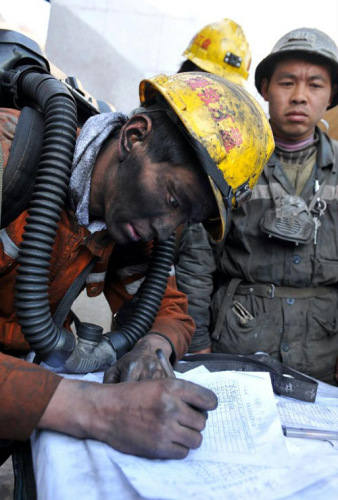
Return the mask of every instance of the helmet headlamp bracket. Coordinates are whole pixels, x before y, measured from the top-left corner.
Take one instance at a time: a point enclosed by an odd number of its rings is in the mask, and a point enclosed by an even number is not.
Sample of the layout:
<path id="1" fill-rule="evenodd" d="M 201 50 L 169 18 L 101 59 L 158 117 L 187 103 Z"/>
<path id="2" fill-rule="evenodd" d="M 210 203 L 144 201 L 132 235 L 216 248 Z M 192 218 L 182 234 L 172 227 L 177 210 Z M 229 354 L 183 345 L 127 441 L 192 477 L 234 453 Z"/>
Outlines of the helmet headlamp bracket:
<path id="1" fill-rule="evenodd" d="M 242 62 L 242 58 L 230 52 L 227 52 L 223 61 L 230 65 L 235 67 L 238 68 L 240 67 Z"/>

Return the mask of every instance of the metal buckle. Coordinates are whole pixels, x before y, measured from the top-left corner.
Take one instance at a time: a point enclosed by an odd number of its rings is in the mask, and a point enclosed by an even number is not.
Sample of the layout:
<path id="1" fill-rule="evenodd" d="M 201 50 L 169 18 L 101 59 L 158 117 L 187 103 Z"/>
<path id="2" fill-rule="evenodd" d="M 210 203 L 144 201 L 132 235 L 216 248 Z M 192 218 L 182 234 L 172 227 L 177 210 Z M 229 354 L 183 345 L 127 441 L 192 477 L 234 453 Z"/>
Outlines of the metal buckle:
<path id="1" fill-rule="evenodd" d="M 250 188 L 249 183 L 248 181 L 238 187 L 235 193 L 235 197 L 236 207 L 237 208 L 242 205 L 245 201 L 247 201 L 251 198 L 252 194 L 252 190 Z"/>
<path id="2" fill-rule="evenodd" d="M 269 298 L 274 298 L 275 292 L 275 285 L 271 284 L 269 286 L 270 288 L 268 292 Z"/>

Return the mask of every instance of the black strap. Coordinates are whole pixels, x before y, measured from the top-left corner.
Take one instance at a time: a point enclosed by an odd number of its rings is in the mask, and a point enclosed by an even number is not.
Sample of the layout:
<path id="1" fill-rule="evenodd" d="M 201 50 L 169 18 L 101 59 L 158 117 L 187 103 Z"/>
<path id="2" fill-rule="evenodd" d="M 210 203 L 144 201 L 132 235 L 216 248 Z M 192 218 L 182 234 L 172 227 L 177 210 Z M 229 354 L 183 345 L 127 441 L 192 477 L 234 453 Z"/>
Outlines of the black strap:
<path id="1" fill-rule="evenodd" d="M 278 361 L 268 355 L 262 354 L 244 356 L 219 353 L 214 353 L 210 354 L 203 354 L 189 355 L 182 358 L 185 363 L 178 363 L 174 366 L 174 370 L 183 373 L 193 368 L 203 365 L 211 372 L 232 370 L 237 371 L 260 371 L 269 372 L 274 393 L 278 395 L 308 402 L 314 402 L 316 397 L 318 382 L 311 378 L 297 371 L 290 368 Z"/>
<path id="2" fill-rule="evenodd" d="M 238 286 L 242 280 L 241 278 L 233 278 L 230 282 L 225 285 L 226 289 L 221 302 L 218 312 L 215 327 L 210 337 L 214 340 L 218 340 L 220 336 L 226 314 L 232 303 L 235 292 Z"/>
<path id="3" fill-rule="evenodd" d="M 5 439 L 0 439 L 0 466 L 4 464 L 7 460 L 13 453 L 21 443 L 18 441 L 9 440 Z"/>
<path id="4" fill-rule="evenodd" d="M 60 329 L 65 321 L 73 303 L 79 294 L 85 282 L 87 277 L 90 273 L 94 266 L 98 260 L 98 257 L 94 257 L 87 265 L 77 277 L 71 285 L 64 296 L 59 305 L 53 316 L 53 321 Z"/>
<path id="5" fill-rule="evenodd" d="M 20 446 L 13 452 L 13 466 L 15 478 L 15 482 L 13 500 L 37 500 L 37 493 L 36 486 L 33 463 L 30 440 L 20 443 Z"/>
<path id="6" fill-rule="evenodd" d="M 12 455 L 13 469 L 15 479 L 14 488 L 13 500 L 36 500 L 37 498 L 36 486 L 32 458 L 30 440 L 24 442 L 20 441 L 0 440 L 0 466 Z"/>
<path id="7" fill-rule="evenodd" d="M 55 324 L 58 328 L 62 327 L 66 319 L 69 312 L 74 301 L 78 296 L 88 275 L 89 275 L 91 271 L 98 259 L 98 257 L 94 257 L 81 272 L 73 282 L 68 289 L 53 315 L 53 320 Z M 81 323 L 78 317 L 72 312 L 75 325 L 77 332 Z M 40 364 L 42 360 L 41 360 L 40 356 L 36 354 L 33 360 L 33 363 Z"/>

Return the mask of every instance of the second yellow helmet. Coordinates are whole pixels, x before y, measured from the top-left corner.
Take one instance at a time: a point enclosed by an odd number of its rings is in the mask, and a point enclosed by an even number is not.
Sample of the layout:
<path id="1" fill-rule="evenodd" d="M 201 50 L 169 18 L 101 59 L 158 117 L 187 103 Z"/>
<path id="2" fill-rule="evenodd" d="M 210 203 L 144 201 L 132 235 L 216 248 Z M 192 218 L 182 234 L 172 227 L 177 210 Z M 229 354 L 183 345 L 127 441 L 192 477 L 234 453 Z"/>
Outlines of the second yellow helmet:
<path id="1" fill-rule="evenodd" d="M 203 28 L 194 36 L 189 45 L 183 54 L 184 56 L 203 70 L 231 80 L 243 86 L 248 77 L 251 60 L 251 51 L 242 28 L 237 23 L 227 18 L 220 21 L 209 24 Z"/>

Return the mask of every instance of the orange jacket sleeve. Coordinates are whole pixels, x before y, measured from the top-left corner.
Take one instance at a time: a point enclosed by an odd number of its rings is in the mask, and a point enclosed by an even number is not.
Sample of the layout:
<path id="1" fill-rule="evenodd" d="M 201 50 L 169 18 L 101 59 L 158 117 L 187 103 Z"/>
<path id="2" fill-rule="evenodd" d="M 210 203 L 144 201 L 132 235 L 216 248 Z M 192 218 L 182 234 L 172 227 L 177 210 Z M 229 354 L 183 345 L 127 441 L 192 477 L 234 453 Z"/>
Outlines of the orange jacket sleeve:
<path id="1" fill-rule="evenodd" d="M 58 385 L 62 379 L 60 376 L 37 365 L 0 353 L 0 400 L 1 404 L 0 421 L 0 439 L 27 440 L 35 428 L 44 412 Z"/>
<path id="2" fill-rule="evenodd" d="M 150 332 L 158 332 L 164 335 L 170 339 L 173 345 L 177 359 L 179 359 L 187 352 L 193 335 L 195 330 L 195 325 L 192 319 L 188 314 L 188 304 L 186 296 L 181 292 L 177 290 L 175 277 L 170 277 L 168 285 L 158 313 L 151 328 Z"/>

